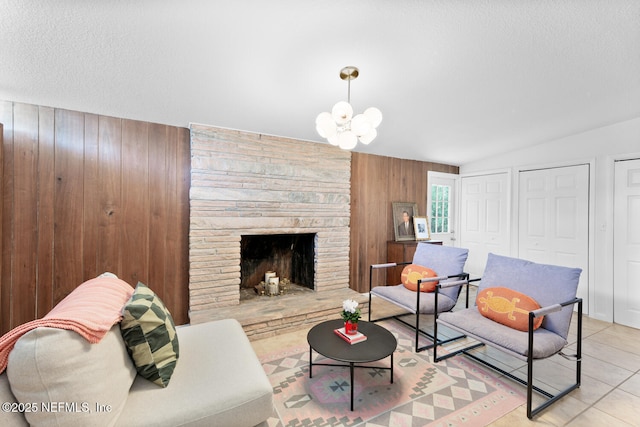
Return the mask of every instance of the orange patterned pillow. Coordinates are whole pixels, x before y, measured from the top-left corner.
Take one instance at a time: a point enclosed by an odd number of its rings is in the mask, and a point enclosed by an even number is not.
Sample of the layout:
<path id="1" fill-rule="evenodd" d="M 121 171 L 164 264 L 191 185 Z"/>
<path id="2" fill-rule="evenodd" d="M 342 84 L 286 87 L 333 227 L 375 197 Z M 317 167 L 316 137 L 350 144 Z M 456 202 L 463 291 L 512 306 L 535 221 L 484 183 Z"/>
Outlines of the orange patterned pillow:
<path id="1" fill-rule="evenodd" d="M 479 292 L 476 299 L 476 303 L 480 314 L 492 320 L 518 330 L 528 332 L 528 312 L 541 308 L 539 304 L 532 298 L 526 295 L 508 288 L 502 287 L 490 287 Z M 540 327 L 543 320 L 544 316 L 534 318 L 534 330 Z"/>
<path id="2" fill-rule="evenodd" d="M 436 277 L 438 276 L 436 272 L 429 268 L 414 264 L 408 264 L 403 270 L 401 276 L 401 281 L 406 288 L 412 291 L 417 291 L 418 285 L 418 280 L 430 277 Z M 434 292 L 438 281 L 433 281 L 431 282 L 426 282 L 420 284 L 420 292 Z"/>

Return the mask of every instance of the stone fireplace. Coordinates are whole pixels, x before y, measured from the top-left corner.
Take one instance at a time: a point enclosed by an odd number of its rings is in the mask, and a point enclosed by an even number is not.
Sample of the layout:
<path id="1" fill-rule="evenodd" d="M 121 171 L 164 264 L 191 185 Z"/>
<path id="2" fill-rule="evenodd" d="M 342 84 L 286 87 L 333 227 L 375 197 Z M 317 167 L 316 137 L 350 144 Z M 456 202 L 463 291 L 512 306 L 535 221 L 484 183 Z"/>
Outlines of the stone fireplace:
<path id="1" fill-rule="evenodd" d="M 321 299 L 335 291 L 349 291 L 350 174 L 351 154 L 330 145 L 193 124 L 191 128 L 191 167 L 189 261 L 189 311 L 191 323 L 198 323 L 218 318 L 223 314 L 244 312 L 249 309 L 231 310 L 240 304 L 240 290 L 242 279 L 241 257 L 243 236 L 276 235 L 312 235 L 314 244 L 311 263 L 313 271 L 312 283 L 308 284 Z M 271 300 L 280 300 L 286 297 L 276 297 Z M 270 320 L 260 319 L 263 324 Z"/>

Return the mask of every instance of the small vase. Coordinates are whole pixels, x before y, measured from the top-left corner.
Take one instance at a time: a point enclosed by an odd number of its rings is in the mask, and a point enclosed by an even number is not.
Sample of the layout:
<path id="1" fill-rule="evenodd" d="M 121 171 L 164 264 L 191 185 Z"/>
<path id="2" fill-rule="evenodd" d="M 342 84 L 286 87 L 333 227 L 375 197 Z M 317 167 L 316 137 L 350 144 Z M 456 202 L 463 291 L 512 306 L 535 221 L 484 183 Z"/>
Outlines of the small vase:
<path id="1" fill-rule="evenodd" d="M 346 321 L 345 324 L 345 333 L 349 335 L 353 335 L 357 334 L 358 330 L 358 322 Z"/>

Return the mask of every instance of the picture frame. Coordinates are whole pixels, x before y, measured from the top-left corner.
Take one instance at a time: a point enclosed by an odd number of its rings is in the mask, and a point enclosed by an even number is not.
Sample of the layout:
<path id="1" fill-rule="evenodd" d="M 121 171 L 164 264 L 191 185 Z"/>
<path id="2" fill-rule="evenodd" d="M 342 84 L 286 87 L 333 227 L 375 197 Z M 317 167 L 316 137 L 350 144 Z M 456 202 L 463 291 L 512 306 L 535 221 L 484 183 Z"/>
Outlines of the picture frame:
<path id="1" fill-rule="evenodd" d="M 416 216 L 413 219 L 415 231 L 416 241 L 427 241 L 431 239 L 428 217 Z"/>
<path id="2" fill-rule="evenodd" d="M 392 206 L 393 222 L 395 241 L 416 241 L 415 228 L 413 224 L 413 219 L 418 213 L 418 208 L 417 203 L 411 202 L 392 202 Z"/>

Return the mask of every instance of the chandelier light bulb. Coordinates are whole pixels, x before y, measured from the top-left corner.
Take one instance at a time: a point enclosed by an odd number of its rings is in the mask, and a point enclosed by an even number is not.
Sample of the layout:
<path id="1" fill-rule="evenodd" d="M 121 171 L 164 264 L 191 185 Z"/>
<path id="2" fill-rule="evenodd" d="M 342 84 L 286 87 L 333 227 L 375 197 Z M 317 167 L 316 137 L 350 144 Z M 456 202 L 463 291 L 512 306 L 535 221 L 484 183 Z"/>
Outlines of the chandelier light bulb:
<path id="1" fill-rule="evenodd" d="M 353 115 L 353 109 L 348 102 L 341 101 L 335 104 L 332 110 L 331 114 L 333 119 L 338 125 L 342 125 L 350 121 Z"/>
<path id="2" fill-rule="evenodd" d="M 351 130 L 359 137 L 360 137 L 368 133 L 372 128 L 373 130 L 372 124 L 367 117 L 363 114 L 357 114 L 351 121 Z"/>
<path id="3" fill-rule="evenodd" d="M 337 126 L 330 113 L 324 112 L 318 115 L 316 119 L 316 129 L 320 136 L 324 138 L 329 138 L 337 133 Z"/>
<path id="4" fill-rule="evenodd" d="M 321 128 L 324 124 L 333 122 L 333 119 L 330 113 L 326 112 L 323 112 L 318 115 L 316 119 L 316 125 L 321 126 Z"/>
<path id="5" fill-rule="evenodd" d="M 382 120 L 382 114 L 379 109 L 378 109 L 374 107 L 369 107 L 371 108 L 366 109 L 364 113 L 363 114 L 367 117 L 371 124 L 374 129 L 378 127 L 380 124 Z"/>
<path id="6" fill-rule="evenodd" d="M 350 103 L 350 81 L 358 77 L 359 71 L 356 67 L 350 66 L 342 69 L 340 73 L 340 78 L 347 81 L 349 86 L 348 93 L 348 101 L 340 101 L 333 106 L 331 113 L 327 112 L 320 113 L 316 119 L 316 130 L 320 136 L 327 139 L 332 145 L 336 145 L 345 150 L 350 150 L 356 147 L 358 141 L 364 144 L 368 144 L 376 138 L 377 134 L 376 128 L 379 126 L 382 120 L 382 114 L 379 109 L 372 107 L 365 110 L 364 113 L 354 116 L 353 108 Z"/>
<path id="7" fill-rule="evenodd" d="M 367 145 L 375 139 L 377 135 L 377 131 L 375 128 L 371 128 L 369 132 L 366 134 L 359 137 L 360 142 L 366 145 Z"/>
<path id="8" fill-rule="evenodd" d="M 341 149 L 350 150 L 356 147 L 358 141 L 358 137 L 354 133 L 350 131 L 345 131 L 338 135 L 338 144 Z"/>

